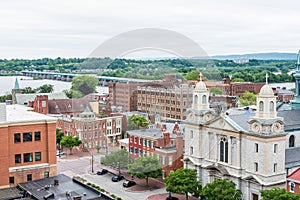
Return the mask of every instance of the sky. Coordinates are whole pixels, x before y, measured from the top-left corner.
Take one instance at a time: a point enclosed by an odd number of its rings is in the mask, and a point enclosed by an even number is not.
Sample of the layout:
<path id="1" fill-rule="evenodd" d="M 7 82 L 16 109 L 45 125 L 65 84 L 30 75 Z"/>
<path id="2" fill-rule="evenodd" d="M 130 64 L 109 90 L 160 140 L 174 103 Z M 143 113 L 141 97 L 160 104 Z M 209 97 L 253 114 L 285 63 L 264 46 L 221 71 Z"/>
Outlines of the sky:
<path id="1" fill-rule="evenodd" d="M 0 2 L 0 58 L 9 59 L 13 58 L 72 57 L 88 57 L 100 45 L 116 36 L 133 30 L 150 28 L 173 31 L 190 39 L 200 46 L 209 56 L 222 55 L 267 52 L 286 52 L 297 53 L 300 48 L 300 0 L 294 0 L 221 0 L 211 0 L 207 1 L 197 0 L 118 0 L 11 0 Z M 167 52 L 156 50 L 142 52 L 140 57 L 167 56 Z M 139 53 L 131 53 L 133 57 Z"/>

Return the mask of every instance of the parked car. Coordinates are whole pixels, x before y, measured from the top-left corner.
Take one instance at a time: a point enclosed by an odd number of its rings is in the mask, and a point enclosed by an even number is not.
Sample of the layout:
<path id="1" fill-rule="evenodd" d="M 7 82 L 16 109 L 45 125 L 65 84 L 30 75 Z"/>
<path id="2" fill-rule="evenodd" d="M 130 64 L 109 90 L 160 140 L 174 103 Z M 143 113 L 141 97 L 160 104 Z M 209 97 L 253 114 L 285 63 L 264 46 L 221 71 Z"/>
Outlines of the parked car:
<path id="1" fill-rule="evenodd" d="M 97 175 L 102 175 L 107 173 L 108 171 L 108 170 L 101 168 L 97 171 Z"/>
<path id="2" fill-rule="evenodd" d="M 133 181 L 132 181 L 127 180 L 123 182 L 123 187 L 130 187 L 135 185 L 137 184 Z"/>
<path id="3" fill-rule="evenodd" d="M 65 155 L 63 154 L 65 153 L 61 150 L 57 150 L 57 156 Z"/>
<path id="4" fill-rule="evenodd" d="M 120 175 L 116 175 L 111 178 L 111 179 L 113 182 L 117 182 L 122 180 L 124 177 Z"/>

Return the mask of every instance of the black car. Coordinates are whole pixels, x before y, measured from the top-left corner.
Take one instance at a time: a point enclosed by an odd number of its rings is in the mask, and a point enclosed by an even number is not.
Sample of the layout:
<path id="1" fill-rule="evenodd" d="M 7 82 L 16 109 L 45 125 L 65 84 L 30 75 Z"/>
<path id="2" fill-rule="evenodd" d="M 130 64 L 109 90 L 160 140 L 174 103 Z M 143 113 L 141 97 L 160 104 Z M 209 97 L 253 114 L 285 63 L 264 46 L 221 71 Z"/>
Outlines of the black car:
<path id="1" fill-rule="evenodd" d="M 123 187 L 130 187 L 135 185 L 137 184 L 133 181 L 132 181 L 127 180 L 123 182 Z"/>
<path id="2" fill-rule="evenodd" d="M 101 168 L 97 171 L 97 175 L 102 175 L 107 173 L 108 171 L 108 170 Z"/>
<path id="3" fill-rule="evenodd" d="M 111 178 L 111 179 L 113 182 L 117 182 L 122 180 L 124 177 L 120 175 L 116 175 Z"/>

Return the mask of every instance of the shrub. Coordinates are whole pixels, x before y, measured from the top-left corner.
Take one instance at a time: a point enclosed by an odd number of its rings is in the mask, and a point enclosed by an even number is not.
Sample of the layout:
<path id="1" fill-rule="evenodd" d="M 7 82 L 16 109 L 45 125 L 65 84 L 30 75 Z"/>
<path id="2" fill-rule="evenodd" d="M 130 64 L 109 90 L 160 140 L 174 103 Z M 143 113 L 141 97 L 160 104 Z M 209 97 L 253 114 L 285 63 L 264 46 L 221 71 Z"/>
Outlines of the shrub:
<path id="1" fill-rule="evenodd" d="M 89 183 L 88 181 L 87 185 L 91 185 L 90 181 Z"/>

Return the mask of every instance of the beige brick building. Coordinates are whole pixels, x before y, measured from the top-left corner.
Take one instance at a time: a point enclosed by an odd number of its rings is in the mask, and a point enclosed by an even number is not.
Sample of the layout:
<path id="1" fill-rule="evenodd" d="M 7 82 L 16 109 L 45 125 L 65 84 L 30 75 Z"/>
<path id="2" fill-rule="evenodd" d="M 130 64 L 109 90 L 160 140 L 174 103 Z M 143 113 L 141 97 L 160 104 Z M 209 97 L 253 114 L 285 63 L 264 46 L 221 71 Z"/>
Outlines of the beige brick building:
<path id="1" fill-rule="evenodd" d="M 138 97 L 138 101 L 137 103 L 139 111 L 146 112 L 150 114 L 159 114 L 162 120 L 175 119 L 182 120 L 186 120 L 186 113 L 187 109 L 191 107 L 193 87 L 191 85 L 182 83 L 182 84 L 165 85 L 157 83 L 158 84 L 149 84 L 145 86 L 139 86 L 137 89 Z"/>

